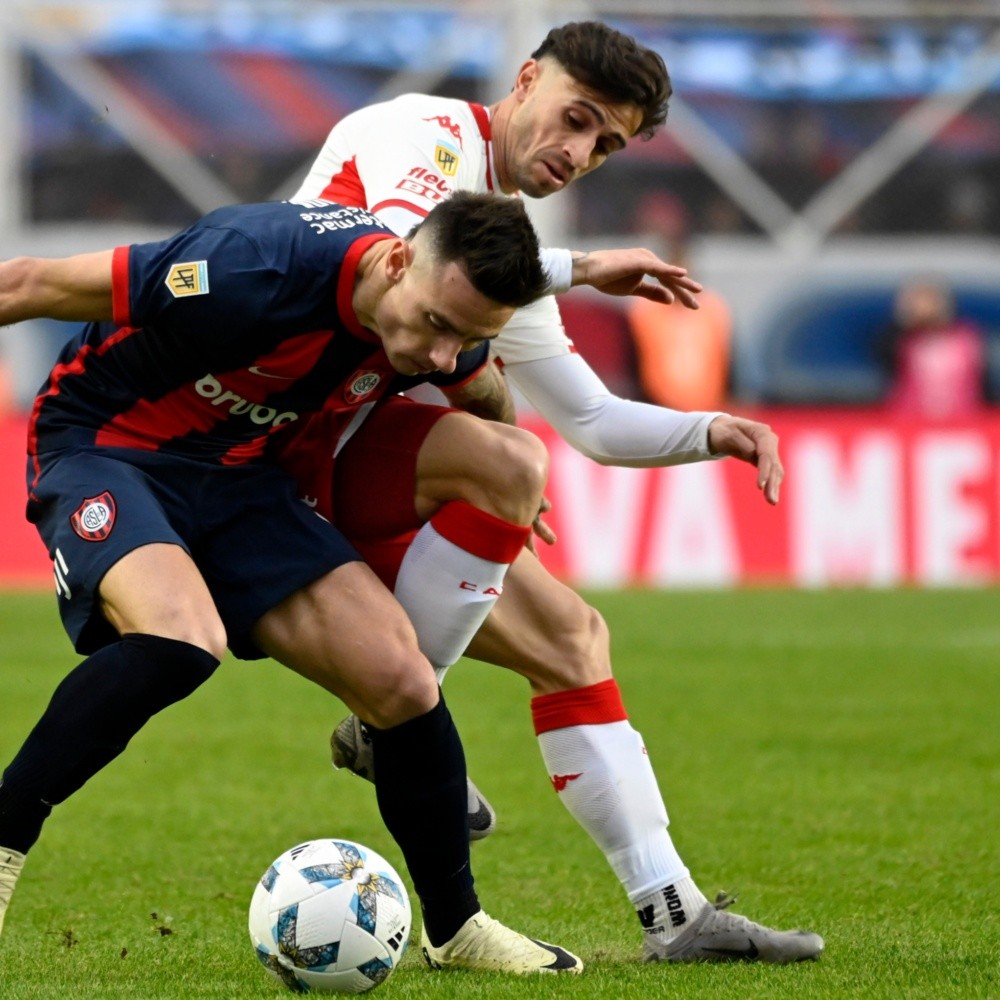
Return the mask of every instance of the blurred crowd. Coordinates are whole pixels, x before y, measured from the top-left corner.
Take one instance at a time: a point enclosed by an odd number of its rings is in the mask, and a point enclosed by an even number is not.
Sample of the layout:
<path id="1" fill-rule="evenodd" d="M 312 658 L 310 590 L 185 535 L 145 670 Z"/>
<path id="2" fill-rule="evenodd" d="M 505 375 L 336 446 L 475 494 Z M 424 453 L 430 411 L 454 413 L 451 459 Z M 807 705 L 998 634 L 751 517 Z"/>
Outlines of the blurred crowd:
<path id="1" fill-rule="evenodd" d="M 958 413 L 1000 398 L 1000 298 L 957 286 L 931 260 L 925 274 L 901 275 L 837 319 L 782 333 L 784 348 L 822 361 L 829 353 L 814 341 L 839 337 L 850 323 L 854 366 L 865 368 L 864 386 L 795 384 L 794 364 L 765 388 L 741 378 L 738 345 L 745 316 L 714 287 L 706 288 L 699 311 L 569 297 L 562 303 L 567 330 L 610 387 L 621 394 L 684 409 L 721 409 L 731 400 L 783 404 L 883 404 L 899 412 Z M 654 18 L 640 27 L 662 41 L 679 98 L 792 213 L 800 211 L 937 87 L 984 39 L 981 25 L 867 26 L 864 32 L 792 21 L 787 29 L 664 25 Z M 384 33 L 361 53 L 343 35 L 345 59 L 294 46 L 309 36 L 285 32 L 276 48 L 262 21 L 263 43 L 239 48 L 218 44 L 220 24 L 190 22 L 184 46 L 162 45 L 153 17 L 146 32 L 94 41 L 90 57 L 113 87 L 122 87 L 238 201 L 266 200 L 290 194 L 334 121 L 352 108 L 379 98 L 411 46 L 412 25 L 394 41 Z M 99 221 L 178 229 L 202 214 L 177 183 L 170 182 L 119 130 L 114 106 L 96 111 L 66 81 L 49 58 L 24 52 L 26 146 L 23 213 L 28 226 Z M 569 212 L 567 229 L 582 239 L 640 242 L 683 264 L 703 237 L 765 236 L 758 221 L 669 122 L 650 142 L 632 143 L 605 168 L 573 185 L 561 203 Z M 1000 235 L 1000 87 L 986 87 L 836 221 L 832 235 L 988 240 Z M 26 407 L 68 331 L 60 324 L 39 324 L 28 346 L 0 330 L 0 410 Z M 449 65 L 433 76 L 435 92 L 490 102 L 495 97 L 484 35 L 480 60 Z M 452 27 L 466 33 L 476 24 L 464 21 Z M 425 29 L 445 30 L 437 20 Z"/>

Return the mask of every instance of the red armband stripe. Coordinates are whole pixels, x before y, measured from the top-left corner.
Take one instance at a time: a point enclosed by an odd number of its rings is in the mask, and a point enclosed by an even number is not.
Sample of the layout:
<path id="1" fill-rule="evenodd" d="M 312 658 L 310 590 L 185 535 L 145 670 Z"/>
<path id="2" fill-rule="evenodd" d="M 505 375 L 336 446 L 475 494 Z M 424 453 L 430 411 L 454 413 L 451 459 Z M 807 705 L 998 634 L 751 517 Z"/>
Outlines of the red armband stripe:
<path id="1" fill-rule="evenodd" d="M 112 285 L 112 302 L 113 320 L 116 325 L 123 327 L 131 326 L 129 286 L 129 266 L 130 246 L 120 246 L 115 248 L 113 252 L 111 281 Z"/>

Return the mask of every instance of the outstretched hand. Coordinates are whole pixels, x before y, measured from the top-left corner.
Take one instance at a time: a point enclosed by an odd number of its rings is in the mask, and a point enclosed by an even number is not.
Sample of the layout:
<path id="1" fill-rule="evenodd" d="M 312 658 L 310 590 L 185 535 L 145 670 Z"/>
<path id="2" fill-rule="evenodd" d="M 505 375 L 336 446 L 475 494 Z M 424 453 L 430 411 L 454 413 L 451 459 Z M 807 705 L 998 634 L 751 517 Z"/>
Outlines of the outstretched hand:
<path id="1" fill-rule="evenodd" d="M 708 435 L 710 450 L 715 454 L 731 456 L 754 465 L 757 469 L 757 485 L 769 504 L 778 504 L 781 483 L 784 477 L 784 471 L 778 451 L 778 437 L 767 424 L 740 417 L 724 414 L 714 419 L 709 426 Z"/>
<path id="2" fill-rule="evenodd" d="M 593 251 L 573 256 L 572 285 L 589 285 L 609 295 L 624 296 L 634 295 L 665 304 L 678 301 L 688 308 L 697 309 L 699 305 L 696 295 L 702 291 L 702 286 L 689 276 L 685 268 L 665 262 L 648 249 L 634 248 Z"/>

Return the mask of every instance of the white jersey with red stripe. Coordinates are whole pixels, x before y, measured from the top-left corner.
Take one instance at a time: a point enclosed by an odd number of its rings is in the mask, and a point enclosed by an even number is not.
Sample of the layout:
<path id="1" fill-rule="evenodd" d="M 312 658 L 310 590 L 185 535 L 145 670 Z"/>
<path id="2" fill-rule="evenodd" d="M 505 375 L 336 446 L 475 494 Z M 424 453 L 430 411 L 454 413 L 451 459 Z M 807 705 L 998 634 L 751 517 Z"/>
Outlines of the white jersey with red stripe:
<path id="1" fill-rule="evenodd" d="M 486 192 L 499 191 L 492 154 L 489 114 L 483 106 L 459 100 L 413 93 L 351 113 L 335 126 L 293 200 L 321 199 L 368 208 L 395 232 L 403 235 L 455 190 Z M 563 327 L 554 298 L 547 297 L 516 313 L 493 344 L 494 352 L 505 365 L 568 353 L 573 349 Z"/>
<path id="2" fill-rule="evenodd" d="M 483 106 L 455 99 L 419 94 L 409 94 L 353 112 L 335 125 L 293 200 L 321 199 L 367 208 L 394 232 L 404 235 L 453 191 L 499 192 L 488 109 Z M 718 413 L 685 413 L 620 398 L 612 394 L 597 375 L 575 351 L 562 323 L 555 298 L 550 296 L 517 311 L 492 344 L 492 350 L 522 394 L 571 445 L 604 465 L 664 466 L 708 459 L 708 426 Z"/>

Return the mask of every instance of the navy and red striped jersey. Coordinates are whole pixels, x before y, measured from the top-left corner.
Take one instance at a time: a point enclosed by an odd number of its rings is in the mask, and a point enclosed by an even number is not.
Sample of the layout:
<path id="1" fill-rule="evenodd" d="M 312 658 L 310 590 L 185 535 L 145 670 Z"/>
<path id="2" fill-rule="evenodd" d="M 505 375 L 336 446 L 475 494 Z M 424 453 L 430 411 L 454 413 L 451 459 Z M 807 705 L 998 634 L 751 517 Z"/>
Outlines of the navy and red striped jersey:
<path id="1" fill-rule="evenodd" d="M 221 208 L 166 241 L 117 248 L 113 257 L 114 322 L 90 323 L 66 346 L 35 402 L 28 436 L 33 477 L 48 454 L 65 449 L 93 446 L 156 450 L 217 464 L 239 464 L 261 457 L 269 435 L 321 407 L 328 398 L 346 409 L 427 380 L 443 385 L 461 384 L 485 365 L 488 345 L 461 354 L 454 374 L 406 377 L 392 370 L 376 336 L 359 324 L 351 304 L 357 265 L 368 246 L 394 235 L 363 209 L 325 204 L 315 207 L 284 202 Z"/>

